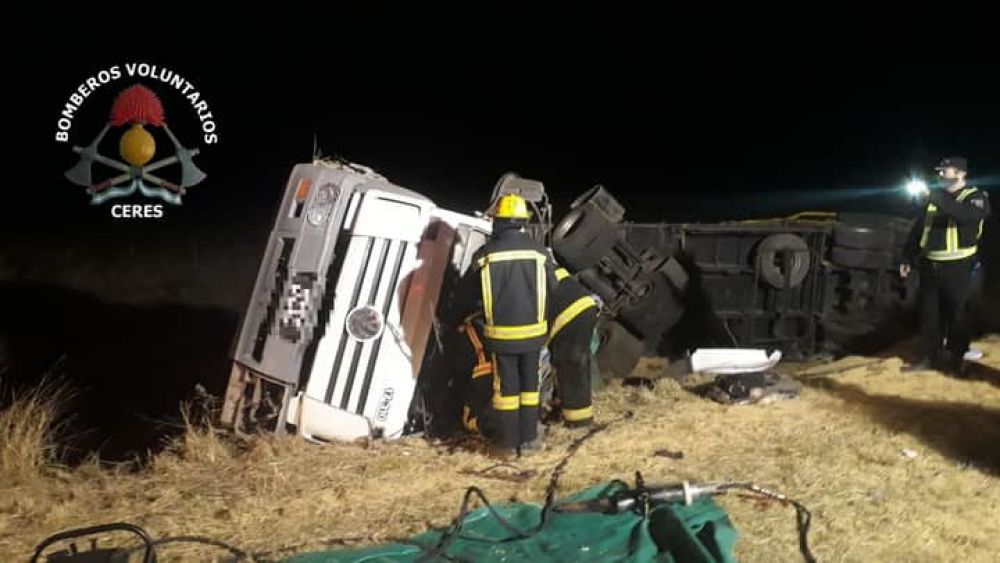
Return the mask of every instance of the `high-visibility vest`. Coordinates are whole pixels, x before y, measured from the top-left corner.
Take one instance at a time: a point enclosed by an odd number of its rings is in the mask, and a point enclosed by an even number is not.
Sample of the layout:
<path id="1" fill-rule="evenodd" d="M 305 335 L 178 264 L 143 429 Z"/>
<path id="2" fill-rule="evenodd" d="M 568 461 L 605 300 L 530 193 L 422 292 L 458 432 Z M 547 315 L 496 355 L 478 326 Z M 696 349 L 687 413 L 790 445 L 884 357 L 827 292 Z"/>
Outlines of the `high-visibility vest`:
<path id="1" fill-rule="evenodd" d="M 928 204 L 924 221 L 924 228 L 920 242 L 920 246 L 928 260 L 936 261 L 946 261 L 957 260 L 970 257 L 976 254 L 979 240 L 983 234 L 984 221 L 980 221 L 978 225 L 978 231 L 975 237 L 975 244 L 964 247 L 960 245 L 959 227 L 953 219 L 949 218 L 945 231 L 945 247 L 937 249 L 928 249 L 928 243 L 935 219 L 938 213 L 938 208 L 933 204 Z M 957 201 L 961 202 L 978 191 L 974 186 L 963 190 L 957 197 Z"/>

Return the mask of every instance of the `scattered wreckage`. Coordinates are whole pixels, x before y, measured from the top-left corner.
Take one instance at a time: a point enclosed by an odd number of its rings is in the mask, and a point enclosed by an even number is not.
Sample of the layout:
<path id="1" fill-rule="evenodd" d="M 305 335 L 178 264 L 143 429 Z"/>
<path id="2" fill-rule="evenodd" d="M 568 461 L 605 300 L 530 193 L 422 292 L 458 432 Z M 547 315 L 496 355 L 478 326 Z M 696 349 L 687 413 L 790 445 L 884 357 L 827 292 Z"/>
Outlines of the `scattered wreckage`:
<path id="1" fill-rule="evenodd" d="M 233 350 L 234 361 L 221 415 L 222 423 L 238 432 L 285 432 L 289 425 L 305 438 L 322 441 L 380 437 L 392 439 L 425 426 L 435 392 L 453 387 L 448 377 L 426 386 L 423 377 L 439 368 L 447 335 L 436 324 L 436 313 L 491 231 L 489 220 L 440 208 L 430 198 L 393 184 L 369 168 L 342 161 L 317 160 L 293 168 Z M 636 224 L 625 222 L 625 209 L 605 188 L 597 186 L 576 199 L 567 215 L 553 226 L 551 208 L 541 182 L 507 174 L 496 184 L 492 201 L 507 193 L 518 193 L 531 203 L 535 219 L 528 229 L 602 301 L 598 364 L 604 377 L 628 377 L 642 355 L 680 356 L 699 347 L 776 349 L 792 359 L 872 341 L 882 322 L 894 326 L 913 309 L 915 278 L 904 282 L 892 275 L 907 222 L 878 216 L 837 217 L 832 214 L 804 214 L 785 219 L 714 224 Z M 683 361 L 698 364 L 697 354 Z"/>

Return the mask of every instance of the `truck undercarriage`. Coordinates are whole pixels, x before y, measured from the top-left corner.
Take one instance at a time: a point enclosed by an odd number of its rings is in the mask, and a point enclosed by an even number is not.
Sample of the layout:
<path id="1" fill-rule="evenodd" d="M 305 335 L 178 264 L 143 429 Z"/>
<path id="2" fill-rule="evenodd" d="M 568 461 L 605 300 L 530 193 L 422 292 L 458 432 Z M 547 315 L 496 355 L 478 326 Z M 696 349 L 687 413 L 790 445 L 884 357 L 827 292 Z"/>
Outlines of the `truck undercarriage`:
<path id="1" fill-rule="evenodd" d="M 802 213 L 788 218 L 707 224 L 669 223 L 640 224 L 624 222 L 625 208 L 607 191 L 598 186 L 581 196 L 554 230 L 553 247 L 557 257 L 577 273 L 580 280 L 606 303 L 600 329 L 603 346 L 597 357 L 605 374 L 627 377 L 642 355 L 678 356 L 698 347 L 711 346 L 780 349 L 787 358 L 803 358 L 820 353 L 840 353 L 884 345 L 909 333 L 919 281 L 914 275 L 903 281 L 896 272 L 910 223 L 905 219 L 880 215 Z"/>

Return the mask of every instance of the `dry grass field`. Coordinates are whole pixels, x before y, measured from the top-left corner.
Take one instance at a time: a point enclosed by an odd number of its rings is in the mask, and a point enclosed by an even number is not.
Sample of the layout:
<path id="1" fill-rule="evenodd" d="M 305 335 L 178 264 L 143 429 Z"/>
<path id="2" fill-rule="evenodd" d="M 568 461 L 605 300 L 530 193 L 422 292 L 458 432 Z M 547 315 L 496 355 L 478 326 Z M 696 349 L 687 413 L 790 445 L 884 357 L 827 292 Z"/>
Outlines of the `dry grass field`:
<path id="1" fill-rule="evenodd" d="M 747 479 L 803 502 L 814 513 L 810 542 L 819 561 L 996 561 L 1000 553 L 1000 337 L 991 337 L 978 344 L 987 354 L 969 380 L 955 380 L 934 372 L 901 375 L 899 359 L 851 357 L 823 364 L 781 366 L 805 384 L 799 399 L 749 407 L 726 407 L 699 397 L 672 380 L 664 380 L 652 391 L 612 384 L 598 393 L 595 403 L 600 420 L 610 420 L 631 409 L 634 419 L 612 425 L 586 442 L 566 467 L 558 490 L 565 493 L 614 478 L 630 479 L 638 469 L 651 481 Z M 405 536 L 451 522 L 466 486 L 477 485 L 494 501 L 514 499 L 541 503 L 551 470 L 581 431 L 551 430 L 546 451 L 516 463 L 519 469 L 535 472 L 525 483 L 504 479 L 504 471 L 483 476 L 474 474 L 495 463 L 481 456 L 409 439 L 387 444 L 316 446 L 291 438 L 236 443 L 218 431 L 198 426 L 140 470 L 101 466 L 97 461 L 72 468 L 60 467 L 51 447 L 52 414 L 59 397 L 49 390 L 21 397 L 0 413 L 0 561 L 25 560 L 42 537 L 67 528 L 117 521 L 136 522 L 156 537 L 192 534 L 223 540 L 266 559 L 337 545 L 358 546 Z M 741 534 L 736 554 L 745 561 L 799 561 L 793 510 L 729 495 L 720 499 Z M 226 554 L 209 546 L 171 545 L 160 548 L 161 560 L 213 560 Z M 664 449 L 683 452 L 682 460 L 657 456 Z"/>

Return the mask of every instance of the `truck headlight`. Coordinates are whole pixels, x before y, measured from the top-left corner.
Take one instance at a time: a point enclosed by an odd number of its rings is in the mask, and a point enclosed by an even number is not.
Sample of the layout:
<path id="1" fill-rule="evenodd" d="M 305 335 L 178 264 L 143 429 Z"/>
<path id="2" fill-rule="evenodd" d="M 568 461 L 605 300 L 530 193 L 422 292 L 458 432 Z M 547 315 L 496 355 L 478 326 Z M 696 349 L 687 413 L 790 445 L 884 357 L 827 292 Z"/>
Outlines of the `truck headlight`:
<path id="1" fill-rule="evenodd" d="M 345 329 L 350 336 L 360 341 L 369 341 L 379 337 L 383 331 L 385 323 L 382 313 L 377 309 L 369 305 L 365 305 L 352 310 L 347 316 L 345 323 Z"/>
<path id="2" fill-rule="evenodd" d="M 340 194 L 338 187 L 331 183 L 323 184 L 318 190 L 307 213 L 306 220 L 312 225 L 318 227 L 325 223 L 332 213 Z"/>

